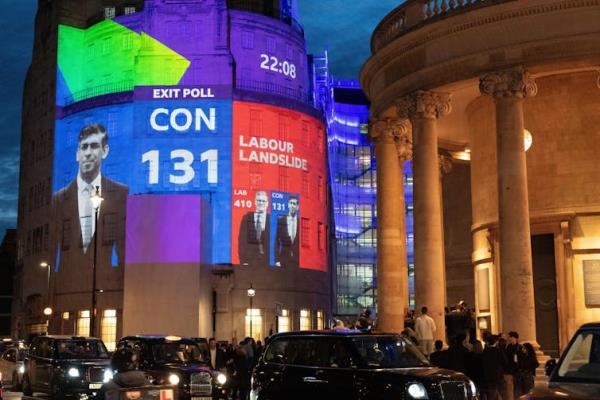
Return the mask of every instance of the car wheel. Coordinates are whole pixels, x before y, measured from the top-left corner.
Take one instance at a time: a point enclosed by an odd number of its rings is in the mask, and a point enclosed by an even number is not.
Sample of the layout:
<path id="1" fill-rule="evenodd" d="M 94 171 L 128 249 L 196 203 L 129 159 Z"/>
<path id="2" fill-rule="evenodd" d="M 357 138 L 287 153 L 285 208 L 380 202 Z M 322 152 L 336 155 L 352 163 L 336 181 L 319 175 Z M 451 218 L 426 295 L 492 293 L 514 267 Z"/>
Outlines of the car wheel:
<path id="1" fill-rule="evenodd" d="M 31 396 L 33 395 L 33 391 L 27 374 L 23 376 L 23 381 L 22 385 L 23 395 L 27 396 Z"/>
<path id="2" fill-rule="evenodd" d="M 20 392 L 22 390 L 22 386 L 20 382 L 19 381 L 17 372 L 15 371 L 13 374 L 11 383 L 12 389 L 12 391 L 16 392 Z"/>

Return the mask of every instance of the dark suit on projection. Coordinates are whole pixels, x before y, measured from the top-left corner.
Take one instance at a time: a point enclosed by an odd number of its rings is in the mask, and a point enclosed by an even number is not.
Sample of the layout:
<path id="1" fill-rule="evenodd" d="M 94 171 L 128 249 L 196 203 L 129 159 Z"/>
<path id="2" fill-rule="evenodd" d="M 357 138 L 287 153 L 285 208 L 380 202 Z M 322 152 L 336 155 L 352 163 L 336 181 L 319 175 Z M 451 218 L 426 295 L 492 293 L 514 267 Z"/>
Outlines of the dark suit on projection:
<path id="1" fill-rule="evenodd" d="M 97 252 L 96 263 L 98 277 L 105 275 L 106 271 L 110 271 L 108 279 L 113 282 L 102 289 L 123 284 L 118 282 L 122 273 L 122 268 L 117 272 L 110 267 L 124 265 L 125 218 L 128 190 L 127 186 L 101 176 L 101 193 L 104 200 L 101 205 L 98 217 L 98 225 L 92 235 L 86 250 L 83 245 L 82 230 L 79 212 L 77 179 L 73 180 L 69 185 L 55 193 L 53 197 L 53 245 L 54 263 L 53 267 L 58 269 L 56 278 L 60 281 L 60 289 L 66 291 L 83 288 L 77 287 L 69 288 L 70 284 L 80 285 L 84 278 L 76 279 L 68 278 L 73 275 L 89 274 L 91 280 L 95 236 L 97 235 Z"/>
<path id="2" fill-rule="evenodd" d="M 299 267 L 299 245 L 300 239 L 298 223 L 299 218 L 296 215 L 295 222 L 295 233 L 292 238 L 290 234 L 290 229 L 288 226 L 288 215 L 282 215 L 278 217 L 276 234 L 275 239 L 275 260 L 280 263 L 281 267 Z"/>
<path id="3" fill-rule="evenodd" d="M 269 266 L 270 234 L 270 215 L 263 212 L 261 218 L 265 218 L 264 229 L 257 229 L 257 222 L 256 212 L 249 212 L 243 216 L 240 226 L 238 238 L 238 253 L 240 261 L 240 265 L 257 266 Z"/>

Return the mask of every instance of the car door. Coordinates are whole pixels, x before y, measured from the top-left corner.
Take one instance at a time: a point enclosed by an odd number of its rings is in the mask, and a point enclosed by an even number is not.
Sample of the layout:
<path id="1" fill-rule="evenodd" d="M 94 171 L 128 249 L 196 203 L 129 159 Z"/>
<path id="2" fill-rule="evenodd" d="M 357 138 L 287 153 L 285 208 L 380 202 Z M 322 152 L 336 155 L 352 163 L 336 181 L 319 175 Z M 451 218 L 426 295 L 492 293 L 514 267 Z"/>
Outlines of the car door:
<path id="1" fill-rule="evenodd" d="M 12 375 L 11 360 L 16 357 L 15 352 L 14 354 L 14 349 L 9 349 L 4 352 L 0 358 L 0 373 L 2 378 L 2 382 L 8 382 L 12 379 Z"/>
<path id="2" fill-rule="evenodd" d="M 33 389 L 37 379 L 36 375 L 37 353 L 39 339 L 35 338 L 32 342 L 25 360 L 25 370 L 26 378 Z"/>
<path id="3" fill-rule="evenodd" d="M 328 383 L 324 375 L 324 371 L 322 367 L 322 360 L 319 359 L 318 348 L 320 337 L 303 336 L 301 337 L 291 338 L 286 350 L 285 358 L 286 362 L 284 370 L 283 386 L 287 396 L 294 399 L 303 399 L 318 400 L 328 398 L 325 389 Z"/>
<path id="4" fill-rule="evenodd" d="M 254 370 L 253 375 L 252 398 L 285 398 L 286 391 L 283 385 L 283 375 L 285 368 L 285 355 L 289 340 L 285 338 L 280 338 L 270 343 L 266 350 L 262 359 Z"/>
<path id="5" fill-rule="evenodd" d="M 54 341 L 48 338 L 42 338 L 39 343 L 36 360 L 36 382 L 35 387 L 42 391 L 48 391 L 50 386 L 50 381 L 52 365 L 52 359 L 54 355 Z"/>
<path id="6" fill-rule="evenodd" d="M 353 400 L 359 398 L 358 393 L 359 384 L 363 378 L 359 373 L 357 357 L 352 353 L 353 349 L 347 338 L 338 338 L 332 337 L 324 340 L 319 344 L 319 352 L 323 361 L 323 367 L 319 373 L 322 380 L 328 383 L 321 386 L 325 398 L 341 398 L 345 400 Z"/>
<path id="7" fill-rule="evenodd" d="M 3 379 L 6 381 L 10 381 L 13 386 L 16 383 L 12 381 L 13 376 L 15 376 L 15 372 L 18 368 L 17 363 L 18 353 L 18 349 L 14 348 L 7 351 L 7 358 L 3 361 L 5 361 L 5 365 L 2 371 L 3 375 Z"/>

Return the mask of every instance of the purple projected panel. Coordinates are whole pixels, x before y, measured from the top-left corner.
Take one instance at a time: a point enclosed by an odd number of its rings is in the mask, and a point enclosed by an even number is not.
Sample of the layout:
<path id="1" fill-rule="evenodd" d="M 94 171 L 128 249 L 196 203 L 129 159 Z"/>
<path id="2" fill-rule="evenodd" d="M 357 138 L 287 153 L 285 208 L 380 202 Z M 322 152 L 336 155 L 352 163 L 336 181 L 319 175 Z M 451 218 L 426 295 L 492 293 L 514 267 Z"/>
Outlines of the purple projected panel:
<path id="1" fill-rule="evenodd" d="M 305 102 L 308 100 L 308 74 L 305 44 L 303 35 L 286 24 L 273 18 L 238 10 L 230 11 L 231 19 L 230 44 L 232 53 L 236 62 L 236 88 L 244 90 L 257 91 L 286 97 Z"/>
<path id="2" fill-rule="evenodd" d="M 200 263 L 201 195 L 139 195 L 128 197 L 127 206 L 126 241 L 125 264 L 156 263 Z"/>

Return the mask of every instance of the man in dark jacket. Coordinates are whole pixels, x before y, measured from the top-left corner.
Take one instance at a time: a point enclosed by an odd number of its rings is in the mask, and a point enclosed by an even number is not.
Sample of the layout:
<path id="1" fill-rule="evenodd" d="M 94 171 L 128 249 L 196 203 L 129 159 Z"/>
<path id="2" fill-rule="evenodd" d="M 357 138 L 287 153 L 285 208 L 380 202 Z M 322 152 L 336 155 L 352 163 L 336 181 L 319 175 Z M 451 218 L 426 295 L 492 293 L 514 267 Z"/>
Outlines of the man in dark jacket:
<path id="1" fill-rule="evenodd" d="M 115 374 L 112 380 L 102 386 L 98 398 L 108 400 L 119 400 L 119 390 L 123 388 L 136 388 L 146 386 L 150 384 L 144 372 L 137 370 L 138 360 L 136 352 L 130 348 L 121 348 L 114 353 L 111 360 L 111 366 Z"/>
<path id="2" fill-rule="evenodd" d="M 443 350 L 443 342 L 440 340 L 436 340 L 434 344 L 435 351 L 429 355 L 430 361 L 434 366 L 441 368 L 448 368 L 449 361 L 448 358 L 448 350 Z"/>
<path id="3" fill-rule="evenodd" d="M 486 395 L 488 400 L 500 400 L 500 394 L 504 386 L 504 372 L 507 362 L 503 351 L 498 346 L 498 335 L 490 335 L 488 338 L 487 344 L 481 355 L 483 375 L 483 381 L 482 394 Z"/>
<path id="4" fill-rule="evenodd" d="M 510 400 L 517 398 L 516 394 L 517 394 L 519 390 L 515 383 L 516 383 L 516 377 L 518 373 L 519 357 L 522 352 L 522 348 L 519 342 L 519 334 L 514 331 L 508 332 L 508 342 L 504 351 L 507 362 L 504 374 L 505 386 L 505 390 L 502 394 L 502 398 Z"/>

